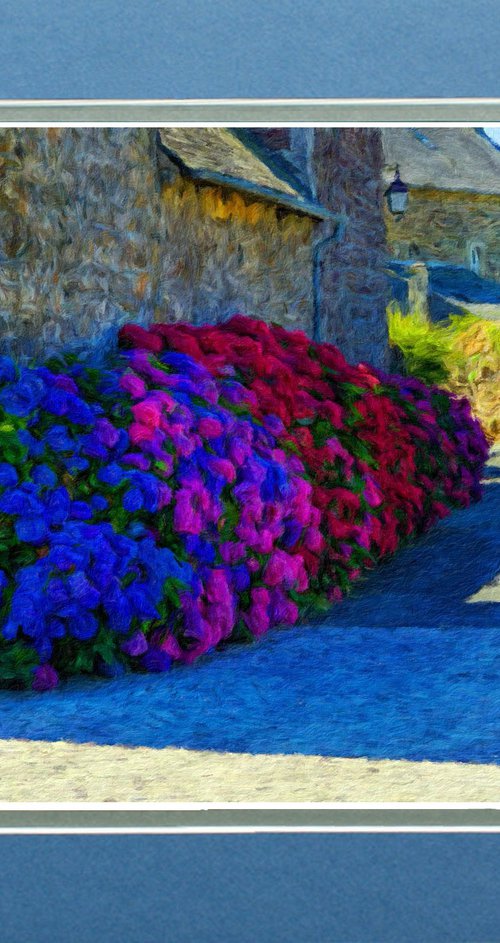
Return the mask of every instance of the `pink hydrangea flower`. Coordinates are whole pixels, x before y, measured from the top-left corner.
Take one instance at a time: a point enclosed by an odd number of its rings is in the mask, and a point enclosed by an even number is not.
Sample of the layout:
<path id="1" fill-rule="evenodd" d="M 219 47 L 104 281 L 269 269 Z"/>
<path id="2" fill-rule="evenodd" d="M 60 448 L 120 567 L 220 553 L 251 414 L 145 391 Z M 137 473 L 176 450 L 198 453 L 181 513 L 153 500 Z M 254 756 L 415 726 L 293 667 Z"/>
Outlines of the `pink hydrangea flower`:
<path id="1" fill-rule="evenodd" d="M 325 542 L 320 530 L 317 527 L 309 526 L 305 532 L 304 537 L 304 544 L 307 549 L 313 552 L 318 553 L 323 549 Z"/>
<path id="2" fill-rule="evenodd" d="M 151 440 L 153 435 L 153 428 L 137 422 L 133 422 L 129 427 L 128 432 L 130 440 L 133 445 L 140 445 Z"/>
<path id="3" fill-rule="evenodd" d="M 378 488 L 371 476 L 367 475 L 365 479 L 365 486 L 363 495 L 368 504 L 372 507 L 378 507 L 382 502 L 382 497 Z"/>
<path id="4" fill-rule="evenodd" d="M 201 419 L 198 424 L 198 433 L 204 438 L 208 439 L 217 438 L 223 434 L 223 425 L 219 420 L 215 418 L 206 417 Z"/>
<path id="5" fill-rule="evenodd" d="M 251 604 L 248 610 L 243 617 L 246 624 L 250 631 L 257 637 L 264 634 L 270 628 L 270 618 L 268 610 L 270 599 L 269 592 L 264 588 L 256 588 L 251 591 Z"/>
<path id="6" fill-rule="evenodd" d="M 276 539 L 274 531 L 269 528 L 261 527 L 257 532 L 257 536 L 252 545 L 252 549 L 257 553 L 266 554 L 271 553 Z"/>
<path id="7" fill-rule="evenodd" d="M 194 496 L 192 490 L 187 488 L 181 488 L 176 495 L 174 511 L 174 530 L 179 533 L 184 533 L 196 535 L 200 534 L 203 528 L 202 517 L 199 508 L 194 505 Z"/>
<path id="8" fill-rule="evenodd" d="M 271 555 L 264 571 L 264 582 L 269 586 L 275 586 L 282 585 L 287 588 L 292 588 L 302 578 L 303 562 L 301 557 L 297 556 L 293 556 L 280 549 L 275 549 Z"/>
<path id="9" fill-rule="evenodd" d="M 159 427 L 162 413 L 162 404 L 152 397 L 147 397 L 132 407 L 131 411 L 136 422 L 151 429 L 155 429 Z"/>
<path id="10" fill-rule="evenodd" d="M 122 389 L 127 392 L 134 399 L 142 398 L 146 395 L 147 389 L 144 380 L 135 373 L 126 373 L 121 376 L 119 383 Z"/>
<path id="11" fill-rule="evenodd" d="M 209 461 L 209 468 L 214 474 L 219 475 L 224 478 L 227 482 L 232 483 L 236 477 L 236 472 L 232 463 L 226 459 L 220 458 L 214 458 Z"/>

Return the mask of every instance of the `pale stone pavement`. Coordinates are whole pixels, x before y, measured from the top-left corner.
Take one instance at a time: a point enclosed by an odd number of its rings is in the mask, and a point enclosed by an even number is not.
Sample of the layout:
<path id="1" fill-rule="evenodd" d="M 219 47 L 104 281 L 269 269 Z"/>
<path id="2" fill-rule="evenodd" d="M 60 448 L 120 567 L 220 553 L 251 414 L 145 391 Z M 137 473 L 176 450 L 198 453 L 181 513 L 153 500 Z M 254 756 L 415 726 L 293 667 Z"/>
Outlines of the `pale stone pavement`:
<path id="1" fill-rule="evenodd" d="M 500 767 L 491 765 L 352 759 L 295 755 L 258 755 L 195 751 L 167 747 L 160 750 L 86 744 L 13 741 L 0 742 L 0 802 L 55 802 L 260 803 L 346 802 L 373 803 L 411 802 L 426 803 L 500 803 Z"/>

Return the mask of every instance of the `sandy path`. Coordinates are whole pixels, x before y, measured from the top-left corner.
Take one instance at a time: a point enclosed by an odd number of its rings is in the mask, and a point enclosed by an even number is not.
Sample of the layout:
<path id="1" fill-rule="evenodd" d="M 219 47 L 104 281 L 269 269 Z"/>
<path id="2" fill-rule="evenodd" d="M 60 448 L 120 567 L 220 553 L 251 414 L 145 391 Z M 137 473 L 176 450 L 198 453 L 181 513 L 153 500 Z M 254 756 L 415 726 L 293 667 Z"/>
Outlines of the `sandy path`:
<path id="1" fill-rule="evenodd" d="M 243 802 L 444 802 L 500 802 L 500 767 L 491 765 L 327 758 L 315 756 L 234 754 L 166 748 L 160 750 L 59 742 L 0 741 L 0 801 L 5 802 Z"/>

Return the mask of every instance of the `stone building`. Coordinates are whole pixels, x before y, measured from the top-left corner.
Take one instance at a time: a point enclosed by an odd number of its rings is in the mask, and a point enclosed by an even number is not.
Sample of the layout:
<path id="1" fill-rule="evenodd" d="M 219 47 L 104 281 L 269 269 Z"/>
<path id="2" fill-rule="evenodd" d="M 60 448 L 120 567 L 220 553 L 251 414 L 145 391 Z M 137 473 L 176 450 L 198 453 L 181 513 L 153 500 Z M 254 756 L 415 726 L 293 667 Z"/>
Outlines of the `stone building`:
<path id="1" fill-rule="evenodd" d="M 236 133 L 217 128 L 169 128 L 159 130 L 160 215 L 162 247 L 160 252 L 157 306 L 172 319 L 214 323 L 241 311 L 314 334 L 314 295 L 312 289 L 312 249 L 319 234 L 325 229 L 335 235 L 340 227 L 337 215 L 320 203 L 298 182 L 289 166 L 283 162 L 277 167 L 267 154 L 255 148 L 250 135 L 241 140 Z"/>
<path id="2" fill-rule="evenodd" d="M 339 238 L 319 237 L 317 241 L 315 275 L 316 280 L 318 335 L 337 344 L 351 362 L 365 360 L 386 367 L 389 361 L 386 315 L 389 287 L 385 271 L 388 259 L 383 206 L 383 154 L 380 128 L 281 129 L 254 131 L 271 152 L 287 160 L 310 196 L 344 218 Z"/>
<path id="3" fill-rule="evenodd" d="M 24 357 L 47 355 L 60 348 L 105 350 L 123 322 L 181 319 L 197 322 L 223 320 L 237 311 L 306 330 L 312 336 L 338 343 L 350 359 L 386 364 L 388 356 L 386 319 L 387 283 L 383 271 L 386 260 L 381 171 L 383 159 L 380 132 L 376 129 L 261 129 L 238 131 L 216 128 L 88 128 L 20 129 L 0 128 L 0 349 Z"/>
<path id="4" fill-rule="evenodd" d="M 472 128 L 387 128 L 382 130 L 384 157 L 384 179 L 387 185 L 393 178 L 398 165 L 401 177 L 409 187 L 408 208 L 402 217 L 394 217 L 386 210 L 387 237 L 390 252 L 394 259 L 444 263 L 468 269 L 479 277 L 500 281 L 500 151 L 481 130 Z"/>

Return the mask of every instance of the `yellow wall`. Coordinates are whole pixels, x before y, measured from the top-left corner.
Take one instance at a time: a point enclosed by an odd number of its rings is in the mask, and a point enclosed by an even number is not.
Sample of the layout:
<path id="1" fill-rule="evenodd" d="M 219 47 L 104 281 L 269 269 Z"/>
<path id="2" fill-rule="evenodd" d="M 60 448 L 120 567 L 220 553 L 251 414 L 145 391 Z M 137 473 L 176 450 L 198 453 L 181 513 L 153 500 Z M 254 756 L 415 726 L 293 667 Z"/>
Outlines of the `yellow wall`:
<path id="1" fill-rule="evenodd" d="M 286 326 L 312 330 L 312 232 L 315 224 L 309 217 L 294 213 L 224 188 L 197 184 L 179 176 L 173 183 L 164 185 L 162 189 L 162 231 L 160 235 L 161 274 L 157 316 L 200 321 L 216 320 L 238 312 L 280 322 Z"/>

